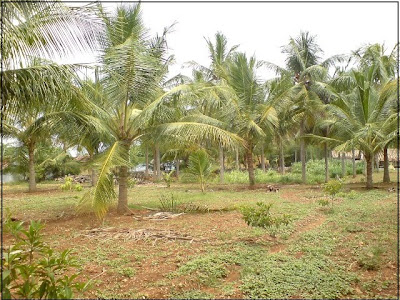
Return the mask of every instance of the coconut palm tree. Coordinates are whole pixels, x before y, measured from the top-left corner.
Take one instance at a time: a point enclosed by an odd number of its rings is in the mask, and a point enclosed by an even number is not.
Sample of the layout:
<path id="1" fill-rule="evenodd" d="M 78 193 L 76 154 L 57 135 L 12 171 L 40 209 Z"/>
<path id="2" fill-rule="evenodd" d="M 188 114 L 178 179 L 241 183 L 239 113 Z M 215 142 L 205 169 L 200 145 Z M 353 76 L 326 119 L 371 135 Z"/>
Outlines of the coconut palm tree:
<path id="1" fill-rule="evenodd" d="M 128 7 L 118 7 L 115 15 L 108 15 L 101 9 L 101 15 L 106 27 L 107 45 L 101 58 L 102 62 L 101 77 L 100 81 L 104 88 L 105 104 L 97 116 L 103 127 L 109 131 L 113 138 L 111 146 L 97 158 L 100 166 L 97 184 L 84 195 L 81 204 L 90 203 L 99 218 L 103 218 L 111 201 L 116 198 L 111 175 L 113 169 L 117 168 L 119 189 L 117 213 L 125 213 L 128 208 L 127 188 L 128 170 L 128 155 L 129 149 L 133 142 L 147 135 L 158 137 L 164 135 L 174 136 L 185 135 L 189 141 L 210 138 L 220 142 L 224 145 L 235 144 L 236 136 L 211 125 L 184 121 L 174 122 L 172 110 L 168 108 L 174 105 L 174 95 L 179 92 L 189 94 L 197 92 L 197 88 L 187 85 L 179 86 L 166 92 L 162 88 L 171 59 L 167 56 L 166 40 L 167 28 L 161 36 L 149 39 L 141 17 L 140 4 Z"/>
<path id="2" fill-rule="evenodd" d="M 332 82 L 332 86 L 342 89 L 350 91 L 346 93 L 339 93 L 337 99 L 332 102 L 329 106 L 329 110 L 336 118 L 335 126 L 337 131 L 341 133 L 342 136 L 349 137 L 345 142 L 343 139 L 339 146 L 335 147 L 338 151 L 351 150 L 354 146 L 363 151 L 366 160 L 367 168 L 367 178 L 366 187 L 369 189 L 373 187 L 372 173 L 374 156 L 381 150 L 382 143 L 388 143 L 388 138 L 384 130 L 389 123 L 393 123 L 395 116 L 393 112 L 394 101 L 389 100 L 394 98 L 380 96 L 379 89 L 381 88 L 375 83 L 376 73 L 379 69 L 376 64 L 361 70 L 352 70 L 346 74 L 344 74 Z"/>
<path id="3" fill-rule="evenodd" d="M 316 36 L 312 36 L 309 32 L 301 32 L 297 39 L 290 38 L 289 43 L 282 47 L 282 53 L 286 54 L 286 68 L 279 67 L 271 63 L 264 63 L 267 67 L 273 70 L 278 74 L 285 77 L 289 76 L 293 79 L 291 88 L 288 88 L 284 96 L 290 98 L 293 103 L 293 108 L 299 116 L 300 157 L 302 164 L 302 182 L 306 183 L 306 131 L 311 132 L 314 128 L 316 119 L 315 117 L 316 111 L 322 112 L 323 108 L 323 100 L 328 97 L 327 92 L 328 69 L 333 66 L 338 62 L 342 62 L 345 58 L 341 55 L 336 55 L 324 60 L 321 59 L 323 52 L 316 42 Z"/>
<path id="4" fill-rule="evenodd" d="M 227 64 L 234 54 L 239 45 L 235 45 L 229 48 L 228 47 L 228 41 L 225 35 L 218 31 L 215 35 L 215 42 L 213 43 L 210 39 L 206 39 L 209 55 L 211 61 L 209 67 L 202 66 L 194 61 L 188 62 L 187 65 L 194 68 L 198 73 L 193 75 L 197 81 L 202 80 L 214 85 L 219 85 L 227 79 Z M 203 99 L 202 108 L 201 113 L 214 118 L 218 117 L 222 107 L 222 103 L 220 97 L 209 97 Z M 224 164 L 225 158 L 223 146 L 219 145 L 220 178 L 220 182 L 224 183 Z"/>
<path id="5" fill-rule="evenodd" d="M 2 63 L 1 75 L 3 79 L 1 88 L 3 96 L 2 107 L 3 113 L 14 113 L 21 110 L 20 105 L 34 97 L 41 103 L 45 103 L 49 94 L 54 93 L 57 89 L 67 91 L 65 84 L 70 85 L 70 81 L 64 81 L 64 74 L 71 71 L 71 67 L 48 63 L 49 59 L 79 52 L 83 50 L 94 50 L 99 45 L 102 28 L 94 13 L 95 6 L 87 6 L 79 8 L 68 6 L 59 1 L 22 1 L 6 3 L 2 6 L 2 33 L 3 39 L 1 59 Z M 36 81 L 34 85 L 28 85 L 26 81 Z M 46 62 L 41 65 L 37 62 Z M 27 93 L 30 97 L 24 97 Z M 45 73 L 48 77 L 44 78 Z"/>

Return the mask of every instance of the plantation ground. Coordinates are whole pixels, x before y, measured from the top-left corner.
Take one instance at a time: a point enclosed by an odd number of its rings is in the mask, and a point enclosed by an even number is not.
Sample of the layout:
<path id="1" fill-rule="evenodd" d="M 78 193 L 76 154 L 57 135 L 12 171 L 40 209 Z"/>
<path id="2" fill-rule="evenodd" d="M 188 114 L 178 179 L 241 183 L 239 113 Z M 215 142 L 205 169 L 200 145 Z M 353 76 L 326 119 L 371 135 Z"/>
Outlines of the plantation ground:
<path id="1" fill-rule="evenodd" d="M 265 185 L 260 185 L 249 191 L 246 185 L 209 185 L 205 194 L 201 193 L 197 185 L 173 183 L 169 190 L 162 184 L 137 185 L 129 190 L 129 201 L 133 215 L 117 216 L 112 210 L 102 225 L 91 215 L 76 215 L 75 206 L 83 192 L 62 192 L 56 183 L 38 184 L 39 191 L 33 194 L 26 193 L 27 185 L 4 185 L 3 207 L 11 210 L 13 217 L 25 221 L 42 219 L 46 224 L 44 231 L 46 241 L 57 249 L 72 248 L 82 267 L 81 280 L 93 279 L 94 283 L 93 289 L 80 296 L 90 298 L 168 298 L 396 298 L 397 196 L 395 192 L 388 192 L 390 185 L 377 184 L 378 188 L 367 192 L 359 178 L 350 179 L 342 194 L 335 201 L 333 211 L 319 205 L 318 200 L 325 197 L 318 185 L 281 185 L 278 193 L 266 192 Z M 289 225 L 278 229 L 251 228 L 246 224 L 237 208 L 243 205 L 255 205 L 256 201 L 273 202 L 272 214 L 290 214 L 293 220 Z M 191 202 L 198 212 L 184 214 L 172 219 L 162 220 L 151 220 L 144 217 L 156 213 L 162 195 L 168 199 L 172 195 L 181 203 Z M 145 228 L 147 235 L 161 233 L 182 237 L 178 240 L 131 234 Z M 11 243 L 11 238 L 5 234 L 5 245 Z M 374 174 L 376 181 L 381 180 L 382 173 Z"/>

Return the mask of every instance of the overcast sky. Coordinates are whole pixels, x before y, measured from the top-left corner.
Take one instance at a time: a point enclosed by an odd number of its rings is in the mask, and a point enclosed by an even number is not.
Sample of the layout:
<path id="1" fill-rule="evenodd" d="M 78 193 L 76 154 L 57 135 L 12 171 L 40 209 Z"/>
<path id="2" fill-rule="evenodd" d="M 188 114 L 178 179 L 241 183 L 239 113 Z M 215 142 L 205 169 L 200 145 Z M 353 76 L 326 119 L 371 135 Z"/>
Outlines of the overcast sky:
<path id="1" fill-rule="evenodd" d="M 249 56 L 255 54 L 258 59 L 272 62 L 284 66 L 284 56 L 281 52 L 281 46 L 287 44 L 290 37 L 295 37 L 302 31 L 308 31 L 312 34 L 317 36 L 317 42 L 325 53 L 324 58 L 336 54 L 345 54 L 367 43 L 384 43 L 390 52 L 397 41 L 397 3 L 231 3 L 142 3 L 142 10 L 144 22 L 152 34 L 161 33 L 163 28 L 177 22 L 167 40 L 172 53 L 176 58 L 176 64 L 171 69 L 170 74 L 174 75 L 180 72 L 190 74 L 189 70 L 182 70 L 181 65 L 185 62 L 192 60 L 204 65 L 209 65 L 208 52 L 204 37 L 213 39 L 215 32 L 220 31 L 226 35 L 230 46 L 240 44 L 239 50 L 246 52 Z M 94 61 L 92 54 L 73 59 L 74 62 L 89 62 Z M 122 3 L 120 2 L 102 4 L 109 10 L 112 10 Z M 271 77 L 266 72 L 262 77 Z"/>

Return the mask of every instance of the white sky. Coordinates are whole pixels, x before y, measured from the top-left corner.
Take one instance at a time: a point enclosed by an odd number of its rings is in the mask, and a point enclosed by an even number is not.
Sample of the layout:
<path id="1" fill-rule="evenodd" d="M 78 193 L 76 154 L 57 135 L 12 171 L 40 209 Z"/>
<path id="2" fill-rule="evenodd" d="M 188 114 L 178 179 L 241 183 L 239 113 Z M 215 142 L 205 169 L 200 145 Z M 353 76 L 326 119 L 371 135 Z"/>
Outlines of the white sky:
<path id="1" fill-rule="evenodd" d="M 190 76 L 191 70 L 181 70 L 182 63 L 193 60 L 203 65 L 209 66 L 208 51 L 204 37 L 213 39 L 215 32 L 220 31 L 228 37 L 228 46 L 240 44 L 239 51 L 244 51 L 249 56 L 256 53 L 257 59 L 269 61 L 284 66 L 284 56 L 281 52 L 280 46 L 287 44 L 290 37 L 295 37 L 302 31 L 308 31 L 312 34 L 317 36 L 317 42 L 325 53 L 325 58 L 335 54 L 345 54 L 367 43 L 385 43 L 388 51 L 392 50 L 397 40 L 397 3 L 231 3 L 142 3 L 142 10 L 144 22 L 152 34 L 162 32 L 163 28 L 177 22 L 172 33 L 168 36 L 168 44 L 176 59 L 176 63 L 170 70 L 171 76 L 181 72 Z M 95 62 L 92 53 L 71 59 L 67 62 Z M 114 3 L 104 3 L 104 7 L 111 10 L 121 4 L 121 1 Z M 263 73 L 261 77 L 269 77 L 273 74 Z"/>

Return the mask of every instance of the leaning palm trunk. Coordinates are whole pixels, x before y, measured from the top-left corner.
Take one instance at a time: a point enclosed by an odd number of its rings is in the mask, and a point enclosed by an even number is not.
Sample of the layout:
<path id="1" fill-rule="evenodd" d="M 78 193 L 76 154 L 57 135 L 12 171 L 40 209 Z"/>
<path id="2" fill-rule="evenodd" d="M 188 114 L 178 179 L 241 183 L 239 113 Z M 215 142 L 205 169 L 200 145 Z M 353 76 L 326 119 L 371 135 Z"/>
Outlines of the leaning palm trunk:
<path id="1" fill-rule="evenodd" d="M 29 165 L 29 192 L 35 192 L 36 190 L 35 170 L 34 153 L 35 145 L 32 143 L 28 146 Z"/>
<path id="2" fill-rule="evenodd" d="M 325 141 L 324 146 L 324 152 L 325 168 L 325 182 L 326 184 L 329 180 L 329 164 L 328 155 L 329 153 L 327 144 Z"/>
<path id="3" fill-rule="evenodd" d="M 305 183 L 306 183 L 306 147 L 304 137 L 303 138 L 304 132 L 304 122 L 302 121 L 300 125 L 300 157 L 302 165 L 302 182 Z"/>
<path id="4" fill-rule="evenodd" d="M 389 167 L 388 152 L 388 148 L 389 147 L 385 146 L 383 151 L 384 163 L 384 170 L 383 181 L 384 183 L 388 183 L 390 182 Z"/>
<path id="5" fill-rule="evenodd" d="M 224 154 L 222 146 L 220 144 L 219 149 L 219 153 L 220 169 L 220 183 L 224 183 Z"/>
<path id="6" fill-rule="evenodd" d="M 253 160 L 252 146 L 250 143 L 248 146 L 248 149 L 246 149 L 246 159 L 248 167 L 249 181 L 250 186 L 254 186 L 255 184 L 255 175 L 254 171 Z"/>
<path id="7" fill-rule="evenodd" d="M 373 187 L 373 176 L 372 178 L 373 172 L 373 155 L 369 153 L 367 153 L 365 154 L 366 164 L 366 175 L 367 179 L 366 188 L 368 189 L 372 189 Z"/>

